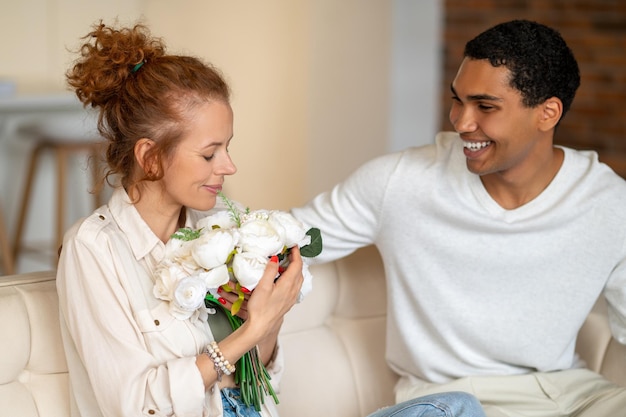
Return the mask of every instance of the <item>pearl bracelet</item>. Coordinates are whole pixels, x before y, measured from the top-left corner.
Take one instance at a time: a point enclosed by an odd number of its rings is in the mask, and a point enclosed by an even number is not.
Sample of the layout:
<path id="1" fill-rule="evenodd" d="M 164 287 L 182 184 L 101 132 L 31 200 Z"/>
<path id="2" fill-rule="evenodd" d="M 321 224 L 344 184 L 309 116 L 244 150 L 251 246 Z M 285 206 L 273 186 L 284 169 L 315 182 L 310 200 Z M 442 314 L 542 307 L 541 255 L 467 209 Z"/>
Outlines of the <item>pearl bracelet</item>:
<path id="1" fill-rule="evenodd" d="M 217 374 L 217 379 L 219 383 L 222 379 L 222 375 L 230 375 L 235 372 L 236 368 L 225 359 L 221 351 L 218 346 L 217 342 L 213 341 L 207 345 L 204 352 L 212 361 Z"/>

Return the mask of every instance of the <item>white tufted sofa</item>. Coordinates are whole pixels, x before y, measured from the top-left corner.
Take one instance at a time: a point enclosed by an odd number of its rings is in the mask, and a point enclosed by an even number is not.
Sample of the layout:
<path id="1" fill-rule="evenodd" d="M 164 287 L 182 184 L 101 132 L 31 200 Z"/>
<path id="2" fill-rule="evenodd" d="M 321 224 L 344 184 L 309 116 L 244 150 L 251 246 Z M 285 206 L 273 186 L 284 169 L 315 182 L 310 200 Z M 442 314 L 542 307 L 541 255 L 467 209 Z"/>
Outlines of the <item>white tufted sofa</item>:
<path id="1" fill-rule="evenodd" d="M 281 340 L 286 352 L 287 368 L 282 384 L 279 408 L 283 417 L 362 417 L 383 405 L 393 403 L 393 386 L 397 378 L 386 366 L 384 361 L 385 297 L 384 278 L 379 256 L 373 247 L 360 250 L 344 260 L 314 267 L 312 271 L 315 277 L 313 292 L 290 312 L 284 324 Z M 60 339 L 55 284 L 53 271 L 0 277 L 0 417 L 69 417 L 68 377 Z M 602 373 L 612 380 L 626 386 L 626 347 L 620 345 L 610 336 L 604 304 L 598 303 L 580 334 L 578 350 L 591 368 Z"/>

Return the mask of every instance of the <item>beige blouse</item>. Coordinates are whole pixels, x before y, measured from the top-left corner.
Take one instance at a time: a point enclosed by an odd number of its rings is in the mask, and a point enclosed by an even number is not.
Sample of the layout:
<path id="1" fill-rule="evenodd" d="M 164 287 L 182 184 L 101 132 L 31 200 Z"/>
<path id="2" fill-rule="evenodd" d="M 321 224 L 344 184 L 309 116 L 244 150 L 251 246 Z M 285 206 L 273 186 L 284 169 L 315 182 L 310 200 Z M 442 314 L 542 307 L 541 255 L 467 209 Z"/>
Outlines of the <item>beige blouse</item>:
<path id="1" fill-rule="evenodd" d="M 222 417 L 221 397 L 217 383 L 206 392 L 195 358 L 213 338 L 207 322 L 208 312 L 203 306 L 187 320 L 178 320 L 169 313 L 168 304 L 153 295 L 153 271 L 164 255 L 164 245 L 143 220 L 122 188 L 115 190 L 108 204 L 98 209 L 90 216 L 78 222 L 66 233 L 57 273 L 57 282 L 63 339 L 69 371 L 73 403 L 72 416 L 187 416 Z M 268 369 L 276 392 L 284 364 L 282 354 L 279 348 Z M 262 416 L 278 416 L 273 399 L 267 397 Z M 192 227 L 199 218 L 209 214 L 188 210 L 186 226 Z"/>

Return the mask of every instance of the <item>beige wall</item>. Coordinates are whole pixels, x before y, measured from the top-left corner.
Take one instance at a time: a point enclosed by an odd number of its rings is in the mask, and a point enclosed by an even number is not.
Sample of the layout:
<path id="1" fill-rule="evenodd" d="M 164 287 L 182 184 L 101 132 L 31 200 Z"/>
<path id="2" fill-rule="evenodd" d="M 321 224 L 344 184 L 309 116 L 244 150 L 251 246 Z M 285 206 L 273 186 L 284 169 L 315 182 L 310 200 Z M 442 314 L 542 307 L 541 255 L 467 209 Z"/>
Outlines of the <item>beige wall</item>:
<path id="1" fill-rule="evenodd" d="M 63 76 L 64 72 L 74 59 L 68 50 L 77 46 L 80 37 L 87 33 L 91 23 L 101 18 L 107 20 L 119 16 L 121 21 L 132 21 L 141 15 L 141 1 L 137 0 L 23 0 L 17 1 L 1 0 L 0 25 L 0 78 L 8 78 L 17 82 L 19 93 L 36 93 L 61 90 L 65 88 Z"/>
<path id="2" fill-rule="evenodd" d="M 254 206 L 286 208 L 303 203 L 317 192 L 330 187 L 371 156 L 384 152 L 388 118 L 388 105 L 391 1 L 364 2 L 360 0 L 265 0 L 261 2 L 189 0 L 174 6 L 167 0 L 146 1 L 145 14 L 152 27 L 166 38 L 170 44 L 211 60 L 227 74 L 235 93 L 233 104 L 236 120 L 236 139 L 231 152 L 239 168 L 238 174 L 228 181 L 231 193 L 238 199 Z"/>
<path id="3" fill-rule="evenodd" d="M 223 71 L 233 90 L 233 106 L 235 113 L 235 138 L 230 149 L 239 171 L 225 183 L 227 194 L 252 208 L 288 208 L 301 204 L 343 179 L 360 164 L 391 149 L 429 142 L 434 135 L 426 127 L 437 113 L 420 110 L 420 106 L 433 108 L 424 97 L 433 97 L 431 77 L 423 77 L 436 71 L 438 39 L 430 25 L 437 17 L 438 0 L 384 0 L 369 1 L 359 0 L 107 0 L 0 0 L 0 77 L 17 82 L 18 94 L 40 94 L 65 90 L 64 73 L 75 57 L 72 53 L 93 24 L 102 19 L 107 23 L 128 25 L 140 21 L 148 24 L 154 34 L 164 38 L 171 53 L 193 54 L 213 63 Z M 29 143 L 5 131 L 0 116 L 0 201 L 11 233 L 16 219 Z M 52 214 L 46 206 L 54 201 L 53 168 L 50 160 L 40 176 L 36 203 L 38 212 L 30 216 L 25 240 L 46 241 L 52 234 Z M 75 174 L 74 194 L 69 200 L 68 224 L 91 211 L 83 165 Z M 394 122 L 391 114 L 394 108 L 404 109 L 403 123 Z M 394 142 L 399 130 L 403 137 L 400 145 Z"/>
<path id="4" fill-rule="evenodd" d="M 235 137 L 231 146 L 231 154 L 238 168 L 238 174 L 227 179 L 226 190 L 232 196 L 253 208 L 268 207 L 287 208 L 302 201 L 304 197 L 302 185 L 307 175 L 304 151 L 307 129 L 307 97 L 309 33 L 308 1 L 273 0 L 253 1 L 189 0 L 175 4 L 167 0 L 145 2 L 145 14 L 154 32 L 165 38 L 172 49 L 204 57 L 223 70 L 234 92 L 232 103 L 235 114 Z"/>
<path id="5" fill-rule="evenodd" d="M 253 207 L 287 208 L 304 202 L 316 192 L 329 187 L 342 178 L 361 162 L 385 150 L 385 133 L 387 129 L 390 1 L 365 2 L 358 0 L 271 0 L 257 1 L 187 0 L 173 2 L 169 0 L 100 1 L 90 0 L 23 0 L 15 3 L 4 0 L 3 10 L 0 19 L 0 56 L 4 57 L 0 69 L 0 78 L 14 78 L 22 94 L 64 89 L 63 73 L 74 58 L 66 49 L 75 49 L 81 38 L 100 17 L 107 23 L 118 21 L 125 25 L 141 19 L 150 26 L 154 34 L 164 38 L 171 52 L 194 54 L 212 62 L 224 72 L 234 91 L 235 137 L 231 151 L 240 172 L 227 181 L 227 191 L 235 198 Z"/>

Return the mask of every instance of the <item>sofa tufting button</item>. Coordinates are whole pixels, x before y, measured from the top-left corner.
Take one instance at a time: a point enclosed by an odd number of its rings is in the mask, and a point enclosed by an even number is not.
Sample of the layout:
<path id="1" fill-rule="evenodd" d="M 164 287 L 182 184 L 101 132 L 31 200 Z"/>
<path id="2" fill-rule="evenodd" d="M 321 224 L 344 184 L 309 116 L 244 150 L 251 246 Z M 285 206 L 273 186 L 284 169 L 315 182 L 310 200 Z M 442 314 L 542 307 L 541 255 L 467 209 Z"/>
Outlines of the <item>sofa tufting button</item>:
<path id="1" fill-rule="evenodd" d="M 149 411 L 148 409 L 148 414 L 153 415 L 155 414 L 155 410 L 150 409 Z"/>
<path id="2" fill-rule="evenodd" d="M 155 325 L 158 326 L 160 325 L 160 321 L 155 319 L 154 322 Z"/>
<path id="3" fill-rule="evenodd" d="M 99 219 L 101 220 L 105 220 L 105 217 L 103 215 L 99 215 Z"/>
<path id="4" fill-rule="evenodd" d="M 25 369 L 24 368 L 18 375 L 16 379 L 21 383 L 26 385 L 30 383 L 31 381 L 32 376 L 31 372 Z"/>

